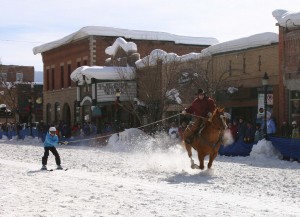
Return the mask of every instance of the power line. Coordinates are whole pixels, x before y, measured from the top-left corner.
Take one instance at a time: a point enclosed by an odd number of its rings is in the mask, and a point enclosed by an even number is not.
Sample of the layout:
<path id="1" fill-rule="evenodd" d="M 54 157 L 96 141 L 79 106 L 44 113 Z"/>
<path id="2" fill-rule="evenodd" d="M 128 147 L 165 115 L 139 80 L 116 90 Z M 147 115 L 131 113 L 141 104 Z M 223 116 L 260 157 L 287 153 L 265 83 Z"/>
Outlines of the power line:
<path id="1" fill-rule="evenodd" d="M 4 39 L 0 39 L 0 41 L 8 42 L 12 42 L 27 43 L 44 43 L 46 42 L 34 41 L 26 41 L 12 40 Z"/>

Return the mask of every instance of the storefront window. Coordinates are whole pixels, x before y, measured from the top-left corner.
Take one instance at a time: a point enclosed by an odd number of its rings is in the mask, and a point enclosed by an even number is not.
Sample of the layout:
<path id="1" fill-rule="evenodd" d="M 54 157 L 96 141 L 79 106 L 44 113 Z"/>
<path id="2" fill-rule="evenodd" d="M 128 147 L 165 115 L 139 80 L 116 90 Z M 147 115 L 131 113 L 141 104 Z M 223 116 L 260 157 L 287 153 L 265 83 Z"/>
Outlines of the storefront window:
<path id="1" fill-rule="evenodd" d="M 290 107 L 291 121 L 297 121 L 299 124 L 300 120 L 300 92 L 298 91 L 291 91 L 290 100 Z"/>

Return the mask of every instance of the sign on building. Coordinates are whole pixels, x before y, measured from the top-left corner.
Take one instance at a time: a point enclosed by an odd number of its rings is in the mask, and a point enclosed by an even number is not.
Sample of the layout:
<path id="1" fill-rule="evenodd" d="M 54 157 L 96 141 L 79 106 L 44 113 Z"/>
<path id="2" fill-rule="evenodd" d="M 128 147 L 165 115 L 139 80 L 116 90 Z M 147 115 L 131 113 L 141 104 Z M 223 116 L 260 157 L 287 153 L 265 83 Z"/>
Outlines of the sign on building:
<path id="1" fill-rule="evenodd" d="M 120 100 L 122 101 L 126 101 L 133 100 L 136 96 L 136 82 L 130 81 L 126 81 L 128 82 L 105 82 L 97 83 L 97 102 L 106 102 L 115 101 L 117 91 L 121 92 L 120 93 Z"/>
<path id="2" fill-rule="evenodd" d="M 258 94 L 258 111 L 259 109 L 260 108 L 264 108 L 264 94 Z M 273 105 L 273 94 L 268 93 L 267 96 L 267 105 Z"/>

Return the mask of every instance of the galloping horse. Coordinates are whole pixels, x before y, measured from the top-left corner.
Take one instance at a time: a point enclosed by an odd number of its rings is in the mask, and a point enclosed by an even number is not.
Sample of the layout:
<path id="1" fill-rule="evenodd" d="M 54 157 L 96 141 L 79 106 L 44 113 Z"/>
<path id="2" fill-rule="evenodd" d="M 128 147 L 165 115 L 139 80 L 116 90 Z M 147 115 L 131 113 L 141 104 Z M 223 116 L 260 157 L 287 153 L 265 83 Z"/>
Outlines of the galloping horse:
<path id="1" fill-rule="evenodd" d="M 191 145 L 186 143 L 186 149 L 191 160 L 191 166 L 194 170 L 195 168 L 199 169 L 204 169 L 204 160 L 205 156 L 209 154 L 208 168 L 211 168 L 212 164 L 218 153 L 218 151 L 222 143 L 223 139 L 224 130 L 227 129 L 226 118 L 224 114 L 224 109 L 216 108 L 213 114 L 212 120 L 211 122 L 207 121 L 206 125 L 200 133 L 196 133 Z M 198 158 L 201 166 L 194 164 L 192 157 L 192 146 L 198 153 Z M 189 127 L 187 127 L 185 131 L 190 131 Z M 202 118 L 204 117 L 199 117 Z"/>

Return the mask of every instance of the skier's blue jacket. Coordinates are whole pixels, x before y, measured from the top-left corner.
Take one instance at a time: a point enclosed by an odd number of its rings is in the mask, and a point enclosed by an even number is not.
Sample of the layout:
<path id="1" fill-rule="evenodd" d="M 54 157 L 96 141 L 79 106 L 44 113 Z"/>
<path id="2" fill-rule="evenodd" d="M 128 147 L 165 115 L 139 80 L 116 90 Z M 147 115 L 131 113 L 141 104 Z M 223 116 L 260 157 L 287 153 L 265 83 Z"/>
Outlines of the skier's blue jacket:
<path id="1" fill-rule="evenodd" d="M 54 147 L 58 145 L 58 137 L 57 135 L 51 136 L 50 133 L 47 133 L 46 136 L 44 143 L 44 147 Z"/>

